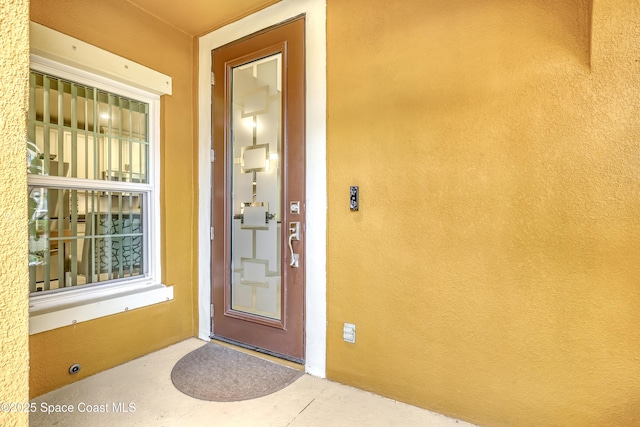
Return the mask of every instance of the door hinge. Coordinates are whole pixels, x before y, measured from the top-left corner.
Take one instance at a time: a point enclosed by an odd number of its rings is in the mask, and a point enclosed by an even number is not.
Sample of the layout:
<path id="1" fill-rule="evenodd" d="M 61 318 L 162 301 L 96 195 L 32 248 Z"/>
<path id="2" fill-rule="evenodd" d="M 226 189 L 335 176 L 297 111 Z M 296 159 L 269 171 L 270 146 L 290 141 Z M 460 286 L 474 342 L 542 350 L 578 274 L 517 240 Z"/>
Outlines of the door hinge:
<path id="1" fill-rule="evenodd" d="M 214 316 L 214 306 L 213 302 L 210 306 L 210 317 L 213 318 Z"/>
<path id="2" fill-rule="evenodd" d="M 211 73 L 211 85 L 214 86 L 215 84 L 215 75 L 212 71 Z"/>
<path id="3" fill-rule="evenodd" d="M 214 240 L 214 227 L 210 227 L 210 240 Z"/>
<path id="4" fill-rule="evenodd" d="M 215 161 L 215 151 L 216 150 L 212 149 L 210 151 L 210 161 L 213 162 Z"/>

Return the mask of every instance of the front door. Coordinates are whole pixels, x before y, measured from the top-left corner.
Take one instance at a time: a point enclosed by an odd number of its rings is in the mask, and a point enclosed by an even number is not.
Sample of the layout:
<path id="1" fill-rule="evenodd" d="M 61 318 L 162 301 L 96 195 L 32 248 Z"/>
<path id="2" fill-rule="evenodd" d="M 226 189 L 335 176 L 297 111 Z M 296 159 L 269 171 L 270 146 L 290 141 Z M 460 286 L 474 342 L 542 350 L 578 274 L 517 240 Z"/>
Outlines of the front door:
<path id="1" fill-rule="evenodd" d="M 212 218 L 214 237 L 212 244 L 212 293 L 213 305 L 212 338 L 232 342 L 302 363 L 304 359 L 304 288 L 305 194 L 304 31 L 304 17 L 286 23 L 222 47 L 213 51 L 213 195 Z"/>

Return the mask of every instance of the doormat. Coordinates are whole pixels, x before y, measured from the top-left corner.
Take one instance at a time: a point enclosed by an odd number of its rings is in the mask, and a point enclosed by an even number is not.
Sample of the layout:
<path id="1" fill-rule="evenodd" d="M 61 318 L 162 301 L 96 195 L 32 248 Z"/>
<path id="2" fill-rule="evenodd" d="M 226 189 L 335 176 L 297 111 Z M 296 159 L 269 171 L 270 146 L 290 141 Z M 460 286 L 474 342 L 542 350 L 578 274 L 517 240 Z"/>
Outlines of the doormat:
<path id="1" fill-rule="evenodd" d="M 183 393 L 200 400 L 227 402 L 253 399 L 273 393 L 291 384 L 305 373 L 304 372 L 222 346 L 212 342 L 205 345 L 191 352 L 178 361 L 172 370 L 171 377 L 174 386 Z"/>

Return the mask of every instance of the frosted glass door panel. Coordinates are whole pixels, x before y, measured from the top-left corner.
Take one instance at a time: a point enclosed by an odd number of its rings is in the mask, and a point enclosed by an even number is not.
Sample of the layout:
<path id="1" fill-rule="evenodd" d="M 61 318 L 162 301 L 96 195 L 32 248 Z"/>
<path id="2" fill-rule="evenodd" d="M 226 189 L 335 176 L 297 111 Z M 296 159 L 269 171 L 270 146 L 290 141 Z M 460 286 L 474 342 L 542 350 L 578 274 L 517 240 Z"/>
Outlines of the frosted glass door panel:
<path id="1" fill-rule="evenodd" d="M 231 233 L 231 309 L 276 320 L 282 320 L 281 269 L 281 175 L 280 162 L 282 146 L 282 107 L 281 54 L 277 54 L 233 68 L 232 75 L 231 137 L 233 149 L 231 188 L 233 222 Z"/>

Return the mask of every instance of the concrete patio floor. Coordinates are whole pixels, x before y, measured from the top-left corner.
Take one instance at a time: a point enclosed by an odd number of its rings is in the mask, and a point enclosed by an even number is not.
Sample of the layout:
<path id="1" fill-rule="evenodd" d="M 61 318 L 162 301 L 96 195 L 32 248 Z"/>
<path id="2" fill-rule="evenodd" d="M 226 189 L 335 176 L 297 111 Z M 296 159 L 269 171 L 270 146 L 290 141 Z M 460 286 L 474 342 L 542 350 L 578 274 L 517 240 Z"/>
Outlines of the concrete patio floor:
<path id="1" fill-rule="evenodd" d="M 31 426 L 194 426 L 322 427 L 331 426 L 406 426 L 471 427 L 471 424 L 330 381 L 305 375 L 288 387 L 271 395 L 247 401 L 225 403 L 202 401 L 183 394 L 173 386 L 170 376 L 173 366 L 180 358 L 206 343 L 200 340 L 192 338 L 69 385 L 34 399 L 38 410 L 29 417 Z M 58 412 L 62 407 L 57 405 L 68 405 L 74 409 L 72 413 Z M 110 412 L 87 412 L 88 409 L 106 409 Z M 114 404 L 122 410 L 114 412 Z"/>

